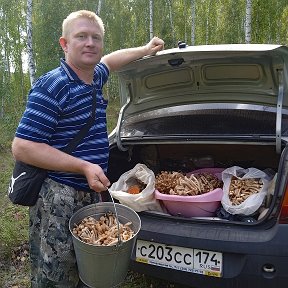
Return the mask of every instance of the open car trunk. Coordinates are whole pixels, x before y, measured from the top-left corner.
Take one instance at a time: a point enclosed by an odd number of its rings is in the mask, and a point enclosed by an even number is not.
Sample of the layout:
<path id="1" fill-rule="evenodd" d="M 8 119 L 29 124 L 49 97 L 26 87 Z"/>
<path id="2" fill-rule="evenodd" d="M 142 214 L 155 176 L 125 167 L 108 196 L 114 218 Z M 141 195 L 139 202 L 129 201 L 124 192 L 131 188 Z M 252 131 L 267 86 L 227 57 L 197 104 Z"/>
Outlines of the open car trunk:
<path id="1" fill-rule="evenodd" d="M 287 63 L 288 55 L 287 47 L 274 45 L 224 45 L 190 46 L 180 49 L 163 50 L 154 57 L 147 57 L 131 63 L 119 71 L 121 109 L 116 128 L 110 135 L 110 155 L 108 177 L 112 183 L 118 180 L 120 176 L 142 162 L 157 175 L 162 171 L 173 171 L 188 173 L 201 168 L 220 168 L 225 169 L 237 166 L 244 169 L 255 168 L 266 173 L 270 179 L 271 185 L 261 208 L 269 208 L 262 220 L 258 220 L 260 211 L 253 213 L 251 221 L 255 223 L 263 222 L 263 219 L 277 219 L 285 191 L 286 167 L 286 144 L 288 133 Z M 216 221 L 226 220 L 220 217 Z M 234 217 L 230 218 L 242 222 Z"/>
<path id="2" fill-rule="evenodd" d="M 246 169 L 247 168 L 253 167 L 265 172 L 272 179 L 279 170 L 281 176 L 281 171 L 280 164 L 281 154 L 276 153 L 275 143 L 244 143 L 242 144 L 230 142 L 222 143 L 202 143 L 194 144 L 178 143 L 180 144 L 171 143 L 167 144 L 163 143 L 137 144 L 126 146 L 127 151 L 120 151 L 117 146 L 111 147 L 108 176 L 111 182 L 116 182 L 122 174 L 133 168 L 137 163 L 142 163 L 152 170 L 156 175 L 162 171 L 174 171 L 186 173 L 202 168 L 221 168 L 225 169 L 234 166 L 238 166 Z M 275 218 L 275 213 L 279 213 L 278 201 L 284 192 L 280 189 L 275 190 L 272 186 L 271 191 L 266 197 L 260 210 L 249 217 L 249 222 L 257 223 L 269 218 Z M 201 217 L 198 219 L 209 221 L 213 220 L 222 221 L 227 221 L 227 217 L 225 218 L 221 213 L 221 206 L 214 217 Z M 264 208 L 269 208 L 268 212 L 265 217 L 258 220 L 260 213 Z M 245 218 L 230 217 L 229 219 L 237 222 L 245 223 Z M 147 211 L 147 213 L 164 216 L 156 212 Z M 284 150 L 282 154 L 284 158 L 287 152 L 283 145 Z M 192 217 L 188 219 L 195 221 L 199 217 Z M 165 215 L 165 217 L 180 217 L 169 215 Z M 274 190 L 278 192 L 274 196 Z"/>

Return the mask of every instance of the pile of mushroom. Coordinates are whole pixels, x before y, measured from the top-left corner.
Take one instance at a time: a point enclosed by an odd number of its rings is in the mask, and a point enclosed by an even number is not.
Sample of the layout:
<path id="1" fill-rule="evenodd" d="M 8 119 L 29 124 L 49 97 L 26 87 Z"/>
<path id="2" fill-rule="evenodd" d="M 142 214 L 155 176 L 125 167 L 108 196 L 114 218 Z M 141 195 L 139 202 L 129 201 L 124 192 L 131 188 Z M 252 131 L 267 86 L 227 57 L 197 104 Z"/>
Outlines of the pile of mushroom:
<path id="1" fill-rule="evenodd" d="M 191 196 L 200 195 L 214 190 L 217 188 L 222 188 L 224 183 L 220 180 L 214 175 L 210 173 L 205 172 L 197 174 L 192 174 L 188 176 L 178 172 L 174 172 L 162 171 L 160 174 L 156 175 L 155 188 L 160 192 L 165 194 L 187 196 Z"/>
<path id="2" fill-rule="evenodd" d="M 235 177 L 233 177 L 230 184 L 229 191 L 229 198 L 233 206 L 234 205 L 239 205 L 243 202 L 250 196 L 259 192 L 263 186 L 263 182 L 259 179 L 252 178 L 248 179 L 239 179 Z"/>
<path id="3" fill-rule="evenodd" d="M 100 217 L 99 221 L 90 216 L 83 219 L 79 224 L 75 224 L 75 226 L 73 229 L 73 234 L 81 240 L 86 243 L 95 245 L 110 246 L 118 244 L 118 230 L 117 219 L 115 215 L 111 212 L 109 212 Z M 119 222 L 119 226 L 120 238 L 123 242 L 127 241 L 134 236 L 134 232 L 129 226 L 133 223 L 131 222 L 124 224 Z"/>

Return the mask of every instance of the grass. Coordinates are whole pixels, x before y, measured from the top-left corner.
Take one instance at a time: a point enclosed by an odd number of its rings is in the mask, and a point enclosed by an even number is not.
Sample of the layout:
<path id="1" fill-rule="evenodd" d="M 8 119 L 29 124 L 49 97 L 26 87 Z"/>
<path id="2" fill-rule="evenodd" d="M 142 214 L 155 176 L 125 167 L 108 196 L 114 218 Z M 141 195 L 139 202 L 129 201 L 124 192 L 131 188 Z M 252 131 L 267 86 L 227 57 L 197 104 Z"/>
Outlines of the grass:
<path id="1" fill-rule="evenodd" d="M 0 287 L 16 287 L 16 284 L 19 288 L 28 287 L 29 282 L 28 275 L 29 268 L 28 263 L 28 257 L 20 259 L 14 258 L 13 257 L 17 248 L 27 241 L 28 237 L 28 219 L 27 208 L 18 206 L 11 204 L 10 200 L 8 199 L 7 192 L 8 185 L 13 165 L 13 159 L 11 153 L 8 148 L 2 145 L 0 151 L 0 157 L 1 161 L 0 166 L 0 221 L 1 225 L 0 234 Z"/>

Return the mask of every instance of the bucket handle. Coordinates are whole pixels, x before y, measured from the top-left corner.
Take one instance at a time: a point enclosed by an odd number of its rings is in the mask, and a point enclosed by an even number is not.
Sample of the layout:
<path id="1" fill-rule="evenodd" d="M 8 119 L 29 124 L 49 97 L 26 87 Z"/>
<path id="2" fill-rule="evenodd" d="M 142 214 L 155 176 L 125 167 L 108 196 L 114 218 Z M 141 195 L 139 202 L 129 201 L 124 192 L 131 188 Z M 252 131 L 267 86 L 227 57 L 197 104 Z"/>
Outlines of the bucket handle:
<path id="1" fill-rule="evenodd" d="M 115 203 L 111 193 L 110 192 L 108 187 L 107 190 L 112 201 L 114 209 L 117 222 L 118 234 L 118 239 L 117 246 L 120 246 L 122 243 L 120 235 L 120 227 L 118 215 Z"/>

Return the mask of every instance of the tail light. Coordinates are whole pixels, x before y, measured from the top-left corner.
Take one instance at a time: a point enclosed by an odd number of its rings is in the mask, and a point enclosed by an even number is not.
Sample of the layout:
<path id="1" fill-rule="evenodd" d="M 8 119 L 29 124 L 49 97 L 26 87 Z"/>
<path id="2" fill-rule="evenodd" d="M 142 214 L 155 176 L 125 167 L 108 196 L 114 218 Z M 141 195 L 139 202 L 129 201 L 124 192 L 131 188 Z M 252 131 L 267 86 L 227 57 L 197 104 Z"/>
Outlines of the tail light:
<path id="1" fill-rule="evenodd" d="M 284 224 L 288 224 L 288 188 L 286 185 L 286 188 L 284 198 L 282 205 L 280 214 L 279 223 Z"/>

